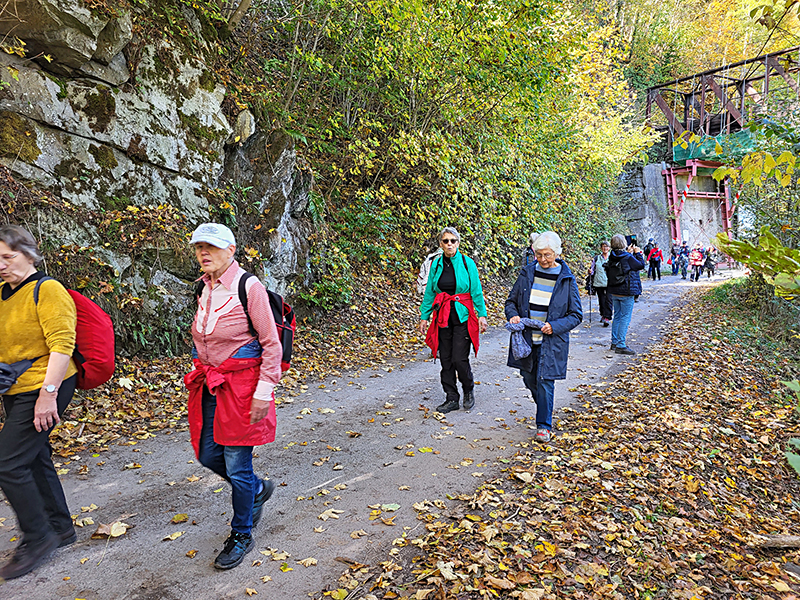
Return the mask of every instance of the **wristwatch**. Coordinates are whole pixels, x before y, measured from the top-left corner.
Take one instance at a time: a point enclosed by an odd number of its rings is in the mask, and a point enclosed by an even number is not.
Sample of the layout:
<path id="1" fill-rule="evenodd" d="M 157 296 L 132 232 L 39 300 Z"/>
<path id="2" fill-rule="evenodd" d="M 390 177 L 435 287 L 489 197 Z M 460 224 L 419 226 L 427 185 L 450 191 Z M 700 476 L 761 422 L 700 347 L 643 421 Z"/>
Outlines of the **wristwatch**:
<path id="1" fill-rule="evenodd" d="M 57 386 L 56 386 L 52 384 L 44 386 L 44 390 L 49 393 L 53 393 L 57 391 Z"/>

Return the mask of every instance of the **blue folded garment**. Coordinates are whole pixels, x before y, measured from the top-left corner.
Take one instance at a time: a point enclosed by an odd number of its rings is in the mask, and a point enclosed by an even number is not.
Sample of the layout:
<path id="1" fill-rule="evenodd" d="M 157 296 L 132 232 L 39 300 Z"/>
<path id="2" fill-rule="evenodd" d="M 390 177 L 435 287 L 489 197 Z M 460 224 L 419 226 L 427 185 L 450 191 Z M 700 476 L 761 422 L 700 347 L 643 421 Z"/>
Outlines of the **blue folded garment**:
<path id="1" fill-rule="evenodd" d="M 528 357 L 532 351 L 531 345 L 524 339 L 523 332 L 525 328 L 540 329 L 546 324 L 538 319 L 521 318 L 520 322 L 515 324 L 508 322 L 505 325 L 506 329 L 512 333 L 511 340 L 512 353 L 515 359 L 519 360 Z"/>

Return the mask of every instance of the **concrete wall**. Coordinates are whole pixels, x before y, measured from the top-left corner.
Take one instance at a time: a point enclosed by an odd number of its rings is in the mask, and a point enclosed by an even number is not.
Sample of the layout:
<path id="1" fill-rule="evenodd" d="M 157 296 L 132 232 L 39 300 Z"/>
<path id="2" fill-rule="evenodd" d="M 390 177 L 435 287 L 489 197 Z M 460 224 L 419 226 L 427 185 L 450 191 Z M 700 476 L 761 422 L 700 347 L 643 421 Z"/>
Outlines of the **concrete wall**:
<path id="1" fill-rule="evenodd" d="M 648 238 L 654 238 L 663 250 L 670 248 L 670 235 L 667 206 L 666 186 L 661 172 L 666 166 L 663 162 L 654 164 L 628 166 L 619 178 L 617 193 L 620 197 L 625 217 L 631 233 L 636 234 L 641 247 L 647 244 Z"/>
<path id="2" fill-rule="evenodd" d="M 666 183 L 662 171 L 667 166 L 664 162 L 654 164 L 628 166 L 619 178 L 617 191 L 630 232 L 636 234 L 642 248 L 650 237 L 654 238 L 666 254 L 671 245 L 670 223 L 668 209 Z M 693 247 L 697 242 L 706 247 L 713 245 L 712 240 L 718 232 L 722 231 L 721 213 L 718 200 L 687 198 L 680 217 L 681 237 Z M 718 192 L 718 184 L 713 178 L 706 176 L 698 176 L 693 179 L 690 189 L 698 191 L 711 192 Z M 677 185 L 679 190 L 685 189 L 687 177 L 677 177 Z"/>

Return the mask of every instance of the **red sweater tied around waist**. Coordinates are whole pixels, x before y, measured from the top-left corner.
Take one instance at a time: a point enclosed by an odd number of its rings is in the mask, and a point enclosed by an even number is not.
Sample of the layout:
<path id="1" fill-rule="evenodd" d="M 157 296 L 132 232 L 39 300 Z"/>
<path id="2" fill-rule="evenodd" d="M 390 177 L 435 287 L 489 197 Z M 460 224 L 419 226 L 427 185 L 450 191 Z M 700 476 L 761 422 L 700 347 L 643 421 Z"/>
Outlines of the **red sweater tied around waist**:
<path id="1" fill-rule="evenodd" d="M 437 357 L 439 338 L 438 334 L 439 328 L 447 328 L 453 302 L 459 302 L 468 309 L 468 319 L 467 324 L 469 336 L 476 355 L 479 347 L 479 327 L 478 318 L 475 312 L 471 295 L 466 293 L 452 295 L 445 292 L 439 292 L 433 302 L 433 311 L 425 342 L 431 349 L 433 356 Z"/>

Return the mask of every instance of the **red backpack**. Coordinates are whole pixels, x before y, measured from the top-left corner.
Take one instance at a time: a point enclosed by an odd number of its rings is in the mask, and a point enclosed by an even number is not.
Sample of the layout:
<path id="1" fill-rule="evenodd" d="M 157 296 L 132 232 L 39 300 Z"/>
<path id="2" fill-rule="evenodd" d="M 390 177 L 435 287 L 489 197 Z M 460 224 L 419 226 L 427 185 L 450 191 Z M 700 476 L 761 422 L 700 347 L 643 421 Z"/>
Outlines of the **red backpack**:
<path id="1" fill-rule="evenodd" d="M 73 357 L 78 368 L 77 385 L 78 389 L 93 389 L 108 381 L 113 375 L 115 368 L 115 340 L 112 319 L 97 304 L 77 291 L 67 289 L 76 306 L 77 319 L 76 330 L 76 342 Z M 39 294 L 39 288 L 42 282 L 54 278 L 46 276 L 37 281 L 34 291 L 34 301 L 38 306 Z"/>

